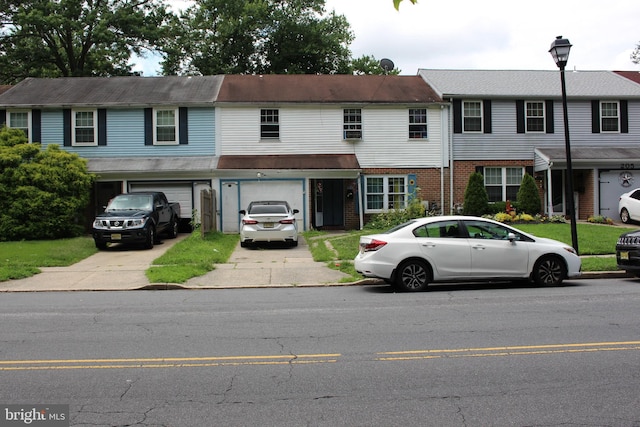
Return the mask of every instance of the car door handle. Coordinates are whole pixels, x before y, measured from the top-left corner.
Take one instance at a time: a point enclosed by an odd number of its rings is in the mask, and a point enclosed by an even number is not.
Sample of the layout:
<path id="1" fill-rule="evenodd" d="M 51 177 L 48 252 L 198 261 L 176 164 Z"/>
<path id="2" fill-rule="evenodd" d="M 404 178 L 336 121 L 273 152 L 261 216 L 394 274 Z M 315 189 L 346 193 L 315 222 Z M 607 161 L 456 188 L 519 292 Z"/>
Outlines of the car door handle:
<path id="1" fill-rule="evenodd" d="M 436 247 L 436 243 L 432 242 L 426 242 L 421 245 L 424 247 Z"/>
<path id="2" fill-rule="evenodd" d="M 473 249 L 479 250 L 483 250 L 487 248 L 483 245 L 475 245 L 474 244 Z"/>

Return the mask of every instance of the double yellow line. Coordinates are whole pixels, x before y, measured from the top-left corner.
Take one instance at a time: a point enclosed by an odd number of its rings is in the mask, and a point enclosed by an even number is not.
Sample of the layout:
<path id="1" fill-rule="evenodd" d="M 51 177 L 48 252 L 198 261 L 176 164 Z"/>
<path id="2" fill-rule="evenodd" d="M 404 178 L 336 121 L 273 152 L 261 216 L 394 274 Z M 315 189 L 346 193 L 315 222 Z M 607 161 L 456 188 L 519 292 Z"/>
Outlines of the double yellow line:
<path id="1" fill-rule="evenodd" d="M 101 359 L 63 359 L 41 360 L 16 360 L 0 361 L 0 371 L 39 370 L 101 369 L 151 368 L 211 367 L 220 366 L 259 365 L 283 365 L 298 364 L 331 363 L 336 362 L 340 354 L 310 354 L 308 355 L 281 355 L 247 356 L 207 357 L 172 358 L 123 358 Z"/>
<path id="2" fill-rule="evenodd" d="M 384 352 L 378 353 L 377 360 L 391 361 L 406 360 L 433 359 L 475 357 L 498 357 L 524 355 L 544 355 L 564 353 L 580 353 L 609 351 L 640 350 L 640 341 L 626 341 L 624 342 L 606 342 L 540 345 L 524 346 L 511 346 L 453 349 L 427 350 L 401 351 Z"/>
<path id="3" fill-rule="evenodd" d="M 328 363 L 336 363 L 343 355 L 339 353 L 329 353 L 325 354 L 277 355 L 246 356 L 150 358 L 58 359 L 40 360 L 14 360 L 0 361 L 0 371 L 55 370 L 90 369 L 172 368 L 256 365 L 294 365 Z M 375 353 L 374 361 L 400 361 L 434 359 L 477 357 L 498 357 L 528 355 L 543 355 L 613 351 L 640 351 L 640 341 L 624 341 L 622 342 L 605 342 L 516 346 L 487 347 L 452 349 L 435 349 L 381 352 Z"/>

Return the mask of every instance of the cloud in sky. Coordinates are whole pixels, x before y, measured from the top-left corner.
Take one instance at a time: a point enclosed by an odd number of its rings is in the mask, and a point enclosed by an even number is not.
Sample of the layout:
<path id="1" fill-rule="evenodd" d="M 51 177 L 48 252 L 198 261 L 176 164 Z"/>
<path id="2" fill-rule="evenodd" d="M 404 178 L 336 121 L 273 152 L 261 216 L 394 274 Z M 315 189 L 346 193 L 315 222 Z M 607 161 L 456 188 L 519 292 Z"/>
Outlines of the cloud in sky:
<path id="1" fill-rule="evenodd" d="M 413 75 L 421 68 L 458 69 L 557 69 L 548 51 L 556 36 L 561 35 L 569 39 L 573 46 L 567 68 L 580 70 L 640 70 L 640 66 L 631 62 L 630 54 L 640 41 L 640 28 L 637 23 L 640 18 L 640 0 L 539 0 L 535 2 L 512 0 L 420 0 L 414 5 L 408 0 L 402 1 L 399 12 L 394 9 L 392 0 L 326 0 L 326 10 L 345 15 L 355 35 L 355 40 L 350 46 L 354 57 L 373 55 L 377 59 L 390 58 L 404 74 Z M 158 74 L 160 67 L 152 57 L 144 61 L 138 61 L 146 76 Z M 189 0 L 171 0 L 174 9 L 184 9 Z"/>

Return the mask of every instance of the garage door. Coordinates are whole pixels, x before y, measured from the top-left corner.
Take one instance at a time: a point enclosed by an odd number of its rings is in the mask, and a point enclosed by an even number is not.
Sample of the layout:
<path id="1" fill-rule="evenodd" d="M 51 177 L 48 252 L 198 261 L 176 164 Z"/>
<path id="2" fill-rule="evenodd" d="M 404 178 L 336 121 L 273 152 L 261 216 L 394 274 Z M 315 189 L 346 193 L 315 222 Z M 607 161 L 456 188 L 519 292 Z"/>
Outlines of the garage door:
<path id="1" fill-rule="evenodd" d="M 129 183 L 129 191 L 159 191 L 164 192 L 169 202 L 178 202 L 180 205 L 180 217 L 183 219 L 190 219 L 193 208 L 193 197 L 192 182 L 184 183 L 185 182 L 177 183 L 156 182 L 158 183 Z"/>
<path id="2" fill-rule="evenodd" d="M 618 204 L 620 195 L 629 191 L 634 188 L 637 188 L 640 181 L 640 172 L 633 170 L 613 170 L 609 171 L 604 171 L 600 173 L 600 215 L 615 219 L 619 219 Z"/>
<path id="3" fill-rule="evenodd" d="M 222 185 L 222 220 L 224 232 L 239 232 L 239 225 L 240 217 L 238 214 L 238 207 L 241 209 L 246 209 L 251 201 L 268 200 L 283 200 L 288 202 L 293 209 L 297 209 L 301 212 L 296 215 L 299 230 L 304 230 L 304 216 L 305 212 L 304 197 L 304 179 L 297 179 L 293 180 L 271 180 L 249 181 L 235 181 L 233 186 L 227 185 Z M 239 193 L 239 202 L 235 195 Z"/>

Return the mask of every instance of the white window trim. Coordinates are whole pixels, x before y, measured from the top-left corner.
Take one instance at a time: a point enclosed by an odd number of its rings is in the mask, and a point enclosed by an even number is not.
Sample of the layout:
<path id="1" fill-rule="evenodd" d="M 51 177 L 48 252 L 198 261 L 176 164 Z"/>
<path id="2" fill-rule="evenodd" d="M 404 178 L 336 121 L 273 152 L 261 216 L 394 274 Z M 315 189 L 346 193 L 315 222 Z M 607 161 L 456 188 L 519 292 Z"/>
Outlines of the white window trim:
<path id="1" fill-rule="evenodd" d="M 72 146 L 98 146 L 97 115 L 97 109 L 73 109 L 71 113 L 71 130 Z M 93 124 L 93 142 L 88 143 L 86 142 L 76 142 L 76 114 L 80 112 L 92 112 Z"/>
<path id="2" fill-rule="evenodd" d="M 272 142 L 281 140 L 281 112 L 279 108 L 261 108 L 259 111 L 259 136 L 260 140 Z M 278 136 L 263 136 L 263 126 L 272 126 L 277 124 L 278 130 Z M 269 112 L 273 112 L 274 110 L 277 114 L 278 121 L 270 123 L 268 122 L 262 122 L 263 112 L 265 112 L 265 116 Z"/>
<path id="3" fill-rule="evenodd" d="M 502 196 L 501 197 L 501 201 L 507 201 L 507 187 L 514 184 L 507 184 L 507 169 L 521 169 L 521 179 L 523 178 L 526 172 L 525 167 L 517 166 L 486 166 L 485 169 L 501 169 L 501 184 L 500 184 Z M 485 188 L 490 187 L 498 187 L 498 185 L 492 184 L 487 184 L 486 179 L 486 173 L 485 175 L 484 182 Z"/>
<path id="4" fill-rule="evenodd" d="M 428 108 L 409 108 L 408 111 L 407 118 L 408 122 L 407 126 L 408 134 L 408 141 L 425 141 L 429 139 L 429 128 L 428 124 L 429 120 L 429 112 Z M 425 119 L 426 119 L 425 123 L 411 123 L 410 119 L 411 117 L 411 110 L 425 110 Z M 425 132 L 426 136 L 419 138 L 412 138 L 410 129 L 412 125 L 423 125 L 427 128 Z"/>
<path id="5" fill-rule="evenodd" d="M 343 118 L 343 140 L 363 140 L 363 112 L 361 108 L 343 108 L 342 112 Z M 345 122 L 345 115 L 347 111 L 355 111 L 359 111 L 359 122 Z"/>
<path id="6" fill-rule="evenodd" d="M 409 198 L 408 189 L 409 177 L 406 175 L 365 175 L 364 190 L 365 193 L 364 198 L 364 203 L 365 213 L 379 213 L 386 212 L 396 208 L 389 208 L 389 202 L 388 198 L 389 194 L 388 190 L 389 186 L 389 179 L 396 178 L 404 178 L 404 195 L 405 209 L 408 202 L 408 196 Z M 369 194 L 367 188 L 367 180 L 370 178 L 383 178 L 383 209 L 372 209 L 368 208 L 368 198 Z"/>
<path id="7" fill-rule="evenodd" d="M 172 146 L 175 145 L 179 145 L 180 132 L 179 131 L 179 109 L 176 107 L 167 107 L 163 108 L 153 108 L 153 145 L 157 145 L 164 146 L 168 145 Z M 174 122 L 175 132 L 175 140 L 171 141 L 158 141 L 157 136 L 157 120 L 158 112 L 162 112 L 164 111 L 173 111 L 175 123 Z"/>
<path id="8" fill-rule="evenodd" d="M 599 107 L 600 109 L 600 127 L 601 133 L 608 133 L 612 134 L 621 133 L 621 128 L 620 105 L 620 101 L 600 101 Z M 615 118 L 612 116 L 603 116 L 603 104 L 616 104 L 617 116 L 614 117 L 617 119 L 617 130 L 614 131 L 610 130 L 605 130 L 604 127 L 603 122 L 605 118 L 610 119 Z"/>
<path id="9" fill-rule="evenodd" d="M 482 100 L 475 99 L 468 99 L 466 100 L 462 100 L 461 110 L 462 130 L 463 133 L 475 134 L 479 134 L 484 132 L 484 106 Z M 465 116 L 465 103 L 479 103 L 480 107 L 480 129 L 476 131 L 476 130 L 470 131 L 472 130 L 465 130 L 465 118 L 468 116 Z M 478 116 L 470 116 L 470 118 L 475 118 Z"/>
<path id="10" fill-rule="evenodd" d="M 546 133 L 546 105 L 544 101 L 534 100 L 525 101 L 524 106 L 525 133 L 539 134 Z M 530 103 L 542 104 L 542 116 L 533 116 L 530 118 L 542 119 L 543 127 L 542 125 L 542 130 L 529 130 L 528 121 L 529 116 L 528 115 L 528 110 L 527 105 Z"/>
<path id="11" fill-rule="evenodd" d="M 5 121 L 7 128 L 22 129 L 24 128 L 15 128 L 11 126 L 11 113 L 27 113 L 27 120 L 28 140 L 31 144 L 32 140 L 32 114 L 31 110 L 27 109 L 8 109 L 6 112 L 6 116 Z"/>

